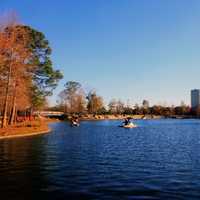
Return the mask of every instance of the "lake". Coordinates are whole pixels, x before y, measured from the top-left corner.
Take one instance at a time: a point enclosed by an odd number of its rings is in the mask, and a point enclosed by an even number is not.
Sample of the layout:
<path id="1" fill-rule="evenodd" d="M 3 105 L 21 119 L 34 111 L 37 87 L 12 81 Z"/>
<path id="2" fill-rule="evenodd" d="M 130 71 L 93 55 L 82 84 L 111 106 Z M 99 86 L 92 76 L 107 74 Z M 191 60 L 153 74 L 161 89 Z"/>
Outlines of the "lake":
<path id="1" fill-rule="evenodd" d="M 120 121 L 89 121 L 81 122 L 81 126 L 72 128 L 67 122 L 51 123 L 52 132 L 49 134 L 23 138 L 0 140 L 0 194 L 2 200 L 10 199 L 15 200 L 31 199 L 70 200 L 83 199 L 87 200 L 94 199 L 120 199 L 118 200 L 130 199 L 200 199 L 200 120 L 186 120 L 166 119 L 164 120 L 139 120 L 135 121 L 139 127 L 134 129 L 127 129 L 119 128 Z"/>

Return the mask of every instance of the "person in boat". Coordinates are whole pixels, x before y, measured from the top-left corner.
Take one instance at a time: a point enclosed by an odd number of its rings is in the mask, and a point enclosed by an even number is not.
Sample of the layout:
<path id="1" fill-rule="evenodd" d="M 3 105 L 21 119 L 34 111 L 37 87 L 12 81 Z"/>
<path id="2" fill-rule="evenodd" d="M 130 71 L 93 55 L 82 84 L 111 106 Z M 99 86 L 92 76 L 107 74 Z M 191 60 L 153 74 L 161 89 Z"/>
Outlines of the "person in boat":
<path id="1" fill-rule="evenodd" d="M 79 124 L 79 118 L 77 116 L 74 121 L 75 123 Z"/>
<path id="2" fill-rule="evenodd" d="M 75 120 L 75 116 L 72 116 L 70 121 L 72 125 L 74 124 Z"/>
<path id="3" fill-rule="evenodd" d="M 126 118 L 123 122 L 123 125 L 129 125 L 130 123 L 130 118 Z"/>
<path id="4" fill-rule="evenodd" d="M 74 116 L 74 117 L 71 118 L 71 124 L 72 126 L 76 126 L 79 125 L 79 118 Z"/>

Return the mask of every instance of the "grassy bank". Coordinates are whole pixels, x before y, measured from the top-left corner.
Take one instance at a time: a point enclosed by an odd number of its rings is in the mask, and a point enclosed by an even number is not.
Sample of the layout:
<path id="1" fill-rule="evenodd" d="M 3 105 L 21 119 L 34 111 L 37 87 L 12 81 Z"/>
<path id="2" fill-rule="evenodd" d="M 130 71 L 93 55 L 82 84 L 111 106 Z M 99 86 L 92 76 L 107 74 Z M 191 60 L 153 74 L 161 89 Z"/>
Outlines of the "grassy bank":
<path id="1" fill-rule="evenodd" d="M 17 124 L 13 126 L 9 126 L 5 128 L 1 128 L 0 131 L 0 139 L 8 138 L 19 137 L 29 136 L 41 134 L 46 133 L 48 133 L 50 130 L 46 121 L 34 121 L 30 122 L 25 122 L 18 124 Z"/>

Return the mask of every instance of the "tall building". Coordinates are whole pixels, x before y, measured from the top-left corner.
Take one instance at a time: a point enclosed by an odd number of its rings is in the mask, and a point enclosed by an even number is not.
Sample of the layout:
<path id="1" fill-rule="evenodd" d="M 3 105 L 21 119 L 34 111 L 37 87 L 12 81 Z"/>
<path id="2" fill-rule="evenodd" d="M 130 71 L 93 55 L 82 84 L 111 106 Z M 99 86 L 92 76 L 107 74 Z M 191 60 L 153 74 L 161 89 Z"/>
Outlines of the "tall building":
<path id="1" fill-rule="evenodd" d="M 149 108 L 149 101 L 145 100 L 144 99 L 142 104 L 144 109 L 145 107 L 146 109 Z"/>
<path id="2" fill-rule="evenodd" d="M 195 90 L 191 90 L 191 106 L 192 108 L 196 108 L 196 107 L 200 106 L 200 89 L 193 89 Z"/>

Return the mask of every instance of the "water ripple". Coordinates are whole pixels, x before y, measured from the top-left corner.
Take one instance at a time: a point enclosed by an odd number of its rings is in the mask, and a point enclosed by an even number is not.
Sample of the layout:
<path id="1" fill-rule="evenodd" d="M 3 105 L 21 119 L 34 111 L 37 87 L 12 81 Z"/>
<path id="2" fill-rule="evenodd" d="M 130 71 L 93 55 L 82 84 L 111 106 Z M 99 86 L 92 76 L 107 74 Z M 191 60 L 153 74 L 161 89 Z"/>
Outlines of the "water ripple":
<path id="1" fill-rule="evenodd" d="M 200 199 L 200 150 L 200 136 L 199 132 L 200 128 L 200 122 L 196 120 L 138 120 L 138 128 L 129 130 L 118 128 L 119 121 L 108 121 L 82 122 L 81 126 L 77 128 L 71 128 L 68 123 L 52 123 L 50 127 L 54 130 L 51 134 L 26 138 L 22 138 L 11 140 L 0 141 L 0 193 L 3 199 L 46 199 L 50 200 L 61 199 L 142 199 Z"/>

